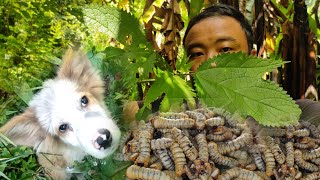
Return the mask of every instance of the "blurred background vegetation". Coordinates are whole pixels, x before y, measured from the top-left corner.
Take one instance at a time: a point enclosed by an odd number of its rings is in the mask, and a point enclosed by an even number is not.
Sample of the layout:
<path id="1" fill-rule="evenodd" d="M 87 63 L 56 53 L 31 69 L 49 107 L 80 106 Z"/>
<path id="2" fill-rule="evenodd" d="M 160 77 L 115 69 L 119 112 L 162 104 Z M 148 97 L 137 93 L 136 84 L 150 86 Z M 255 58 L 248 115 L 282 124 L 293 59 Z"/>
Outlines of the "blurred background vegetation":
<path id="1" fill-rule="evenodd" d="M 21 1 L 17 0 L 0 0 L 0 126 L 14 115 L 23 112 L 34 93 L 41 88 L 43 81 L 54 76 L 55 71 L 60 63 L 63 52 L 68 48 L 83 49 L 94 64 L 101 71 L 108 86 L 106 102 L 115 117 L 122 121 L 121 117 L 122 105 L 126 100 L 144 100 L 149 89 L 156 76 L 161 76 L 163 71 L 169 71 L 175 74 L 179 73 L 186 76 L 189 72 L 190 65 L 187 61 L 181 43 L 184 32 L 189 20 L 203 8 L 215 3 L 223 3 L 231 5 L 239 9 L 251 21 L 254 31 L 257 56 L 267 58 L 281 58 L 285 61 L 291 62 L 272 72 L 266 74 L 266 78 L 279 83 L 293 99 L 306 98 L 313 98 L 317 101 L 320 83 L 319 48 L 320 35 L 319 10 L 319 1 L 315 0 L 188 0 L 144 0 L 140 1 L 128 0 L 34 0 Z M 13 148 L 3 138 L 0 145 L 0 176 L 15 179 L 41 177 L 41 172 L 37 166 L 33 152 L 26 155 L 28 151 Z M 105 167 L 105 162 L 94 160 L 89 160 L 79 166 L 85 171 L 87 176 L 99 179 L 104 176 L 116 179 L 115 170 L 116 166 Z M 155 100 L 146 113 L 159 109 L 160 100 Z M 163 102 L 162 109 L 168 109 Z M 180 97 L 179 101 L 187 96 Z"/>

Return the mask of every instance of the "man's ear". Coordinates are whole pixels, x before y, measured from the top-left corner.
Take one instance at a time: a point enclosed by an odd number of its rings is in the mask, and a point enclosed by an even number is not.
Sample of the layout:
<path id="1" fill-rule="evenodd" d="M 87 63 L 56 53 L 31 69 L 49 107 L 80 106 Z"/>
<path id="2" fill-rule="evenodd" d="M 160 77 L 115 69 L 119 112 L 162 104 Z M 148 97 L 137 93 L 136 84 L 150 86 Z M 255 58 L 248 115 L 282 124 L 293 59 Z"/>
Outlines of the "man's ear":
<path id="1" fill-rule="evenodd" d="M 32 109 L 28 108 L 25 112 L 21 114 L 14 117 L 10 120 L 2 127 L 0 128 L 0 132 L 4 134 L 6 136 L 12 141 L 16 144 L 21 145 L 27 146 L 34 147 L 38 146 L 40 142 L 44 139 L 46 134 L 45 132 L 41 127 L 36 118 Z"/>

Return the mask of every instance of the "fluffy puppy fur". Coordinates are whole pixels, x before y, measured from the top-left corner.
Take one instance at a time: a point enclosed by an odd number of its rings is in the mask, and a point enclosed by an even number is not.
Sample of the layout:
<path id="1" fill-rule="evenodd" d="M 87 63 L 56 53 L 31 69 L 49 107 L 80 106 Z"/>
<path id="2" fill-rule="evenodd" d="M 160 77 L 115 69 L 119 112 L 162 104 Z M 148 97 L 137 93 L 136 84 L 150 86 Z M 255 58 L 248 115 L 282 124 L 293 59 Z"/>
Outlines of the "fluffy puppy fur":
<path id="1" fill-rule="evenodd" d="M 34 96 L 25 112 L 12 118 L 7 124 L 0 128 L 0 131 L 17 144 L 33 147 L 36 150 L 39 163 L 46 168 L 46 173 L 54 179 L 68 179 L 71 175 L 65 169 L 72 165 L 74 161 L 81 161 L 85 155 L 91 155 L 97 158 L 103 158 L 114 152 L 118 145 L 120 137 L 120 131 L 104 104 L 104 83 L 97 72 L 93 68 L 86 56 L 78 52 L 68 51 L 64 57 L 56 78 L 48 80 L 43 84 L 43 89 Z"/>

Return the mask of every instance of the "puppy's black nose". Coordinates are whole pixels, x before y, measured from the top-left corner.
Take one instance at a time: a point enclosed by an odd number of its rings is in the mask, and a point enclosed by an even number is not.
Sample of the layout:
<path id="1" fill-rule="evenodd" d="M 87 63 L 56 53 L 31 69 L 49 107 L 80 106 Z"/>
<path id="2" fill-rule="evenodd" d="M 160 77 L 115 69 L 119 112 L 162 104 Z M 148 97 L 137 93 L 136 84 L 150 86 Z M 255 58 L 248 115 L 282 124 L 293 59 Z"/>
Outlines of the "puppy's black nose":
<path id="1" fill-rule="evenodd" d="M 100 129 L 97 131 L 101 134 L 96 140 L 96 141 L 99 145 L 101 150 L 102 147 L 103 148 L 105 149 L 111 146 L 112 141 L 112 137 L 110 131 L 106 129 Z"/>

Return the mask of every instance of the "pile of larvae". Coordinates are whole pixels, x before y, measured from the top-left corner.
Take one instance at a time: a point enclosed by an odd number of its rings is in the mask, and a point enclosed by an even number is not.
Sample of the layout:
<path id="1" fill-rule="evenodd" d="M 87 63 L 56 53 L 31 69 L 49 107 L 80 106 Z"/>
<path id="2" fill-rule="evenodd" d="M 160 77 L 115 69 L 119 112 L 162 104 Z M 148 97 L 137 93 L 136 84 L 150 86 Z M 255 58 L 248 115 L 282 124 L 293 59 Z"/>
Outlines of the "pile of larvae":
<path id="1" fill-rule="evenodd" d="M 122 158 L 117 159 L 133 161 L 133 163 L 126 171 L 126 179 L 133 179 L 161 180 L 178 179 L 188 179 L 193 180 L 200 179 L 204 180 L 211 179 L 225 180 L 232 179 L 250 179 L 254 180 L 267 179 L 283 179 L 287 180 L 300 179 L 309 180 L 320 179 L 320 130 L 312 124 L 306 121 L 300 122 L 296 125 L 290 125 L 286 127 L 278 128 L 261 126 L 252 118 L 243 119 L 239 121 L 239 116 L 235 116 L 221 109 L 210 108 L 204 108 L 176 113 L 178 112 L 157 113 L 148 118 L 148 122 L 140 121 L 135 129 L 130 132 L 122 146 L 122 152 L 117 155 L 122 154 Z"/>

